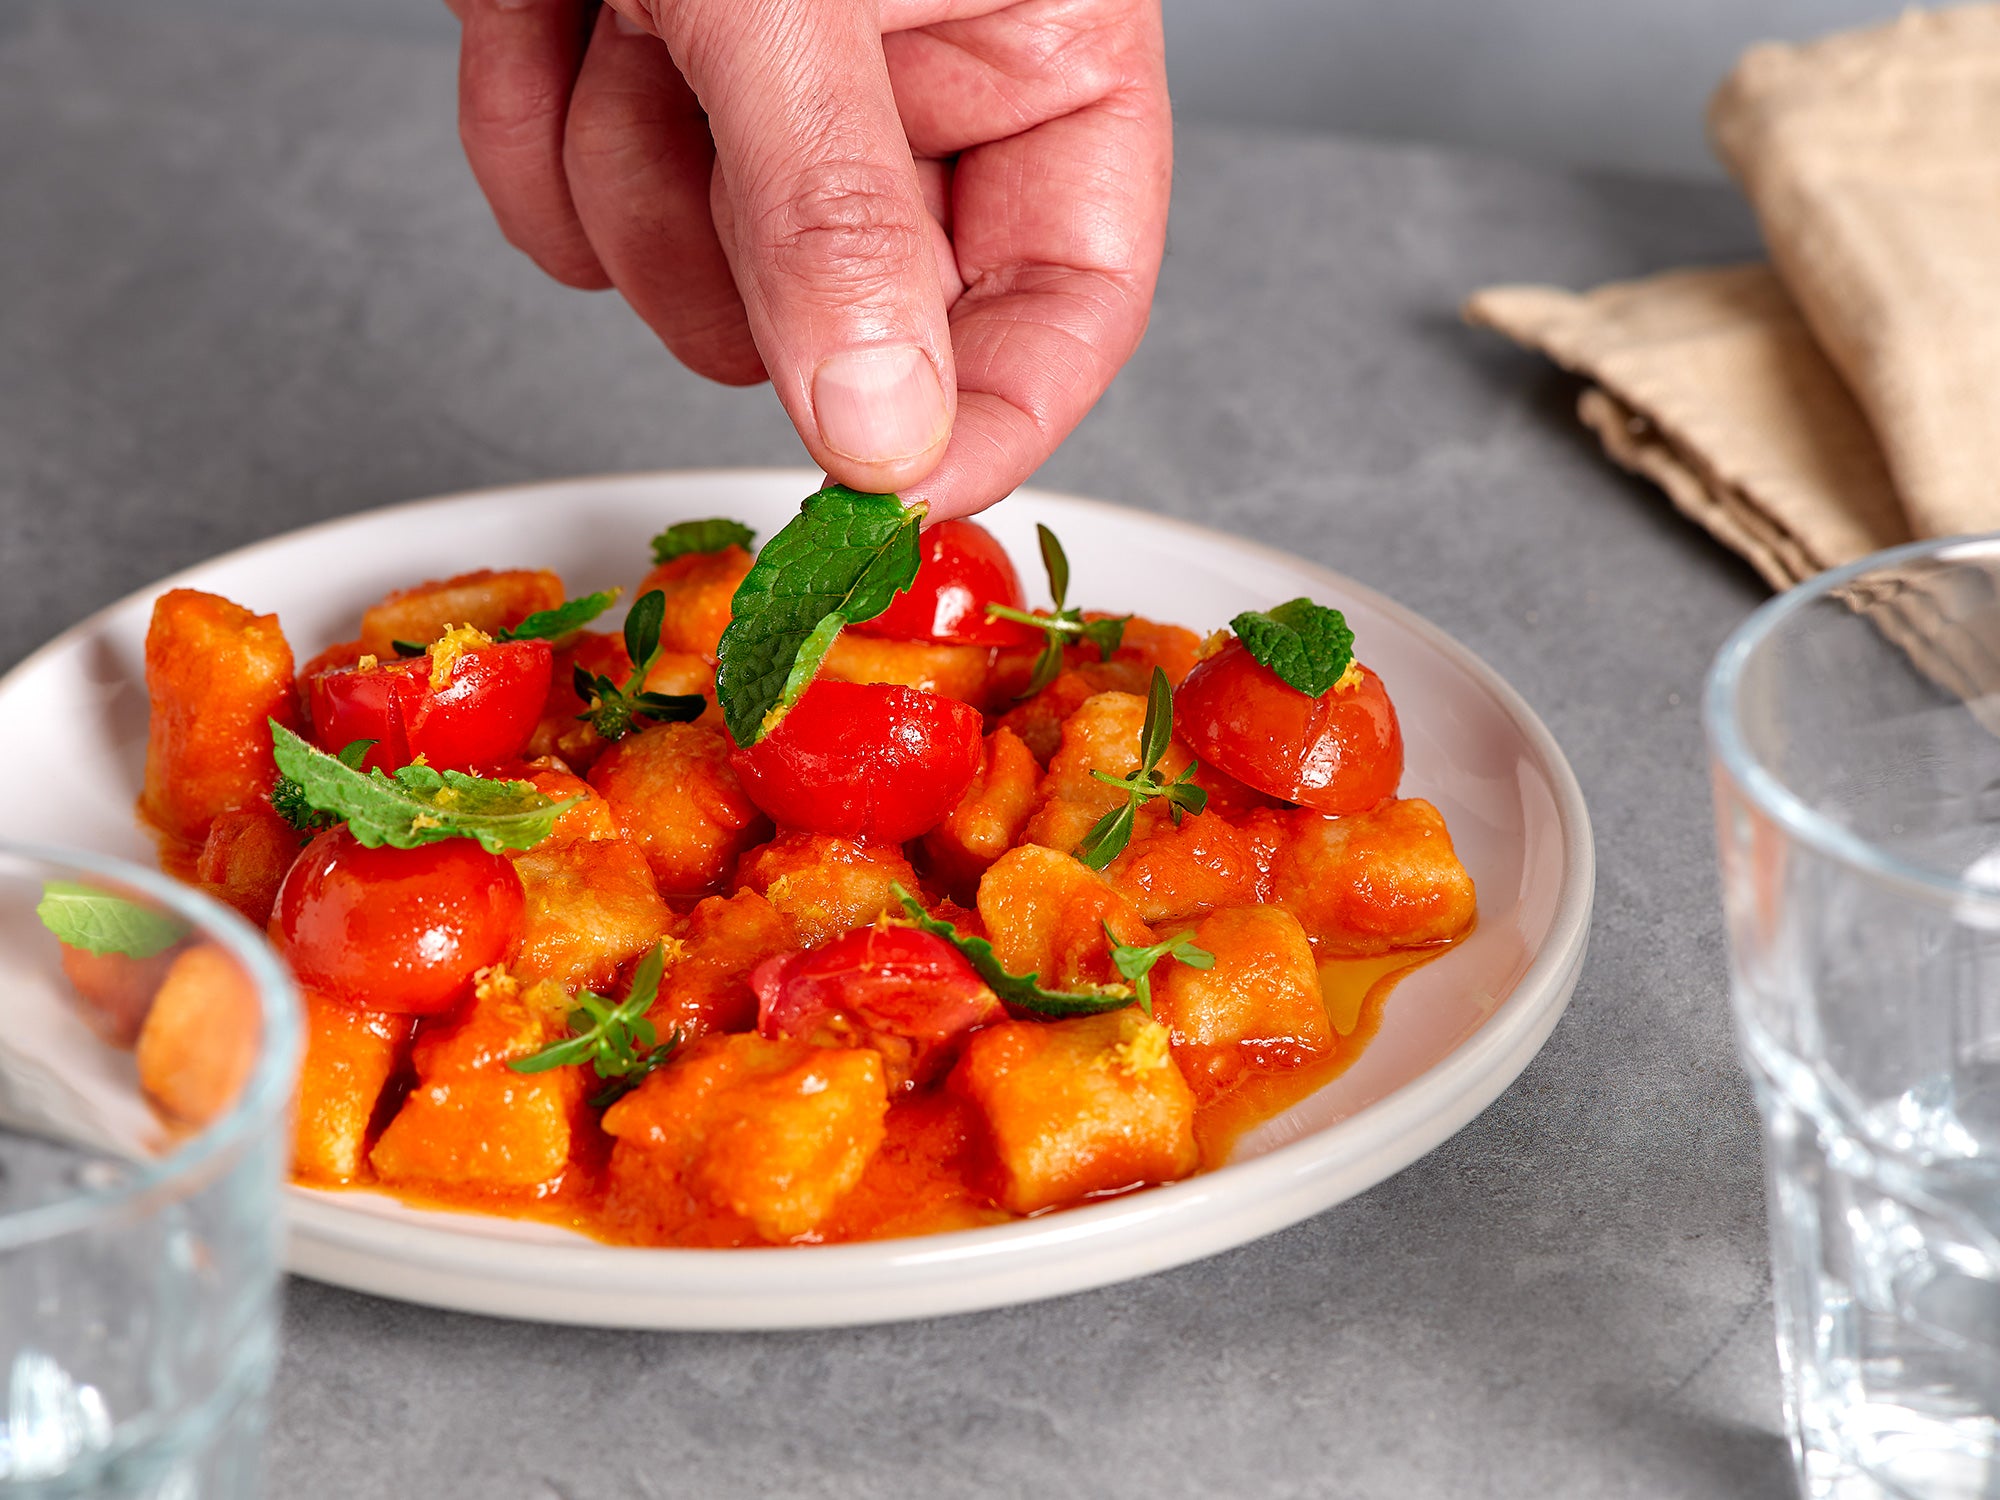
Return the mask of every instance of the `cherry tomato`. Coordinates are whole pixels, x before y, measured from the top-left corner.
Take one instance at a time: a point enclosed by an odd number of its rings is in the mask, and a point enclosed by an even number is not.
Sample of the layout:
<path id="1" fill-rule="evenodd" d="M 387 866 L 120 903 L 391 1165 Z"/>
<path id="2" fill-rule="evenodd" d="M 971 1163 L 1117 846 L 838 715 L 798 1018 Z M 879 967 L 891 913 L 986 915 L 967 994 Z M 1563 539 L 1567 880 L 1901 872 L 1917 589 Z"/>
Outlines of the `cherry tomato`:
<path id="1" fill-rule="evenodd" d="M 906 1086 L 939 1072 L 952 1044 L 971 1028 L 1005 1018 L 1004 1006 L 957 949 L 943 939 L 913 927 L 883 925 L 853 930 L 817 949 L 765 959 L 750 973 L 749 982 L 759 999 L 759 1029 L 766 1037 L 792 1037 L 872 1046 L 882 1054 L 897 1085 Z"/>
<path id="2" fill-rule="evenodd" d="M 996 538 L 979 524 L 964 520 L 948 520 L 928 528 L 920 537 L 921 563 L 910 590 L 896 595 L 884 613 L 850 627 L 858 633 L 885 638 L 986 646 L 1039 645 L 1043 637 L 1040 631 L 1016 621 L 986 619 L 985 608 L 990 603 L 1025 609 L 1025 597 L 1013 564 Z"/>
<path id="3" fill-rule="evenodd" d="M 518 756 L 538 723 L 550 686 L 553 655 L 546 640 L 501 642 L 464 651 L 452 663 L 446 686 L 432 689 L 430 658 L 333 669 L 308 679 L 308 696 L 315 740 L 321 748 L 334 753 L 358 738 L 377 741 L 363 764 L 391 771 L 421 755 L 435 768 L 464 770 L 491 766 Z"/>
<path id="4" fill-rule="evenodd" d="M 1394 796 L 1402 772 L 1403 746 L 1396 712 L 1378 676 L 1363 666 L 1359 684 L 1312 699 L 1254 660 L 1240 641 L 1232 640 L 1214 655 L 1196 664 L 1174 694 L 1176 736 L 1201 760 L 1257 790 L 1334 815 L 1365 811 Z"/>
<path id="5" fill-rule="evenodd" d="M 279 892 L 276 915 L 281 950 L 304 986 L 351 1005 L 372 1010 L 426 1015 L 451 1009 L 469 992 L 476 971 L 502 961 L 520 933 L 526 904 L 522 884 L 510 861 L 460 837 L 407 850 L 363 847 L 343 826 L 319 834 L 298 857 Z"/>
<path id="6" fill-rule="evenodd" d="M 982 721 L 977 709 L 957 700 L 899 685 L 850 683 L 821 679 L 812 683 L 793 707 L 754 746 L 732 748 L 731 765 L 752 801 L 783 827 L 852 839 L 900 843 L 933 829 L 957 805 L 977 773 L 981 759 Z"/>

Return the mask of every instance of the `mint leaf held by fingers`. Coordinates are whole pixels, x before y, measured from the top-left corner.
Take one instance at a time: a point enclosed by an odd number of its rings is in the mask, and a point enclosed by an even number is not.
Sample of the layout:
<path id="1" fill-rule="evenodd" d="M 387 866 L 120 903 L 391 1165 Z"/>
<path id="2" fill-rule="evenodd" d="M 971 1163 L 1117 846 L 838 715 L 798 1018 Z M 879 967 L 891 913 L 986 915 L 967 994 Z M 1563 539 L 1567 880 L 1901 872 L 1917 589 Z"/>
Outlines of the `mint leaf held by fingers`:
<path id="1" fill-rule="evenodd" d="M 651 545 L 656 565 L 662 565 L 684 555 L 722 551 L 736 545 L 750 550 L 755 540 L 755 531 L 739 521 L 727 518 L 711 518 L 675 523 L 652 539 Z"/>
<path id="2" fill-rule="evenodd" d="M 65 945 L 97 954 L 122 954 L 135 959 L 150 958 L 174 946 L 188 934 L 188 925 L 175 916 L 98 888 L 68 881 L 47 881 L 35 912 L 44 926 Z"/>
<path id="3" fill-rule="evenodd" d="M 1340 611 L 1322 606 L 1302 596 L 1263 612 L 1245 612 L 1232 619 L 1231 626 L 1251 656 L 1291 687 L 1316 699 L 1342 682 L 1354 664 L 1354 636 Z"/>
<path id="4" fill-rule="evenodd" d="M 1135 829 L 1137 811 L 1148 801 L 1164 798 L 1173 823 L 1178 826 L 1186 813 L 1200 813 L 1206 807 L 1207 791 L 1191 781 L 1197 765 L 1192 761 L 1171 781 L 1156 769 L 1172 742 L 1172 692 L 1163 670 L 1155 666 L 1139 740 L 1140 767 L 1120 778 L 1093 769 L 1093 778 L 1126 791 L 1126 800 L 1110 810 L 1086 833 L 1076 852 L 1079 860 L 1092 869 L 1101 871 L 1127 847 Z"/>
<path id="5" fill-rule="evenodd" d="M 739 746 L 752 746 L 804 691 L 841 627 L 878 616 L 914 579 L 920 560 L 918 534 L 926 508 L 905 505 L 893 495 L 866 494 L 831 484 L 806 499 L 799 514 L 767 542 L 733 597 L 732 617 L 717 649 L 716 693 L 727 728 Z"/>
<path id="6" fill-rule="evenodd" d="M 1065 645 L 1073 640 L 1087 641 L 1097 647 L 1100 661 L 1109 661 L 1122 644 L 1123 631 L 1131 616 L 1085 620 L 1080 609 L 1066 607 L 1070 567 L 1060 542 L 1048 527 L 1037 523 L 1038 540 L 1054 606 L 1052 614 L 1038 614 L 990 603 L 985 611 L 989 619 L 1004 619 L 1033 626 L 1046 632 L 1044 645 L 1034 664 L 1029 681 L 1019 697 L 1028 698 L 1048 686 L 1062 670 Z"/>
<path id="7" fill-rule="evenodd" d="M 501 630 L 494 637 L 496 641 L 536 639 L 556 640 L 580 630 L 612 606 L 622 591 L 614 588 L 567 600 L 553 609 L 531 613 L 515 625 Z"/>
<path id="8" fill-rule="evenodd" d="M 528 782 L 493 779 L 421 765 L 403 766 L 391 776 L 378 769 L 365 772 L 345 762 L 352 745 L 338 757 L 321 752 L 275 721 L 271 721 L 274 755 L 280 775 L 296 789 L 286 795 L 298 805 L 343 822 L 362 846 L 410 848 L 458 837 L 472 838 L 490 853 L 530 848 L 551 836 L 557 819 L 580 799 L 550 800 Z"/>
<path id="9" fill-rule="evenodd" d="M 1016 975 L 1007 970 L 986 938 L 962 935 L 950 922 L 931 916 L 916 897 L 896 882 L 891 890 L 913 925 L 952 944 L 1003 1002 L 1021 1009 L 1056 1018 L 1099 1014 L 1127 1007 L 1135 1002 L 1135 990 L 1125 985 L 1096 986 L 1080 991 L 1057 991 L 1041 987 L 1038 974 Z"/>

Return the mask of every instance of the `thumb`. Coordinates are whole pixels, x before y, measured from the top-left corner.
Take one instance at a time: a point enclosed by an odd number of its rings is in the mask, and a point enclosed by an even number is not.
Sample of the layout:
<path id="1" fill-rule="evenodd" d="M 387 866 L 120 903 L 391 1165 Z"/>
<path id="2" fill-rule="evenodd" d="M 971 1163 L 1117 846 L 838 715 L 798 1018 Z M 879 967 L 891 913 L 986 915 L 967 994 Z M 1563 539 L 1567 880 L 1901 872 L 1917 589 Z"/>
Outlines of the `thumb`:
<path id="1" fill-rule="evenodd" d="M 785 406 L 814 458 L 833 477 L 857 489 L 890 492 L 916 483 L 938 463 L 951 429 L 956 381 L 932 223 L 892 93 L 874 5 L 862 0 L 663 0 L 655 5 L 655 24 L 706 111 L 718 154 L 711 204 L 758 349 Z"/>

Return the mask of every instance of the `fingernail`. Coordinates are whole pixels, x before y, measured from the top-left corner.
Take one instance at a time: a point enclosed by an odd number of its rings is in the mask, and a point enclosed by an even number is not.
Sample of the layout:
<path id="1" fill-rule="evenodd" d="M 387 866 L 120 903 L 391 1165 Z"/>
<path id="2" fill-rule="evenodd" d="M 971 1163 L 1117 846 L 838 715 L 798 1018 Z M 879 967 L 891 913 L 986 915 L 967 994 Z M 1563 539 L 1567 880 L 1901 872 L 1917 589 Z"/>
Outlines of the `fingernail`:
<path id="1" fill-rule="evenodd" d="M 507 11 L 514 11 L 528 9 L 542 2 L 542 0 L 491 0 L 496 9 Z"/>
<path id="2" fill-rule="evenodd" d="M 651 34 L 643 25 L 621 10 L 613 10 L 613 26 L 617 33 L 628 36 L 650 36 Z"/>
<path id="3" fill-rule="evenodd" d="M 829 357 L 818 367 L 813 384 L 813 405 L 821 439 L 828 448 L 848 458 L 867 463 L 887 463 L 921 454 L 937 444 L 946 433 L 947 409 L 936 370 L 921 349 L 907 346 L 846 352 Z"/>

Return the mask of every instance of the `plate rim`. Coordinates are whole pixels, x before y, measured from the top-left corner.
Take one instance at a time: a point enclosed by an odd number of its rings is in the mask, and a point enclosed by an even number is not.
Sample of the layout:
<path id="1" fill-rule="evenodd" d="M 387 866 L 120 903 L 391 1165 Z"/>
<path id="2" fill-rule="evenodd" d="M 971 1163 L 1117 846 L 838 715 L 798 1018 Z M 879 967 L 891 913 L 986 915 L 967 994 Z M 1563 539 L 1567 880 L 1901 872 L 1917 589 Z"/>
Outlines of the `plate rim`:
<path id="1" fill-rule="evenodd" d="M 1525 1069 L 1564 1014 L 1585 961 L 1595 890 L 1595 842 L 1582 788 L 1554 735 L 1522 695 L 1481 656 L 1411 608 L 1311 558 L 1176 516 L 1036 486 L 1022 486 L 1015 497 L 1127 518 L 1293 570 L 1313 573 L 1384 614 L 1473 677 L 1521 733 L 1550 787 L 1559 829 L 1564 868 L 1546 936 L 1508 993 L 1472 1032 L 1429 1067 L 1347 1117 L 1253 1158 L 1134 1194 L 995 1226 L 866 1243 L 720 1250 L 562 1243 L 569 1286 L 554 1289 L 519 1260 L 554 1249 L 549 1244 L 469 1236 L 430 1223 L 406 1223 L 332 1206 L 345 1193 L 285 1185 L 288 1270 L 392 1299 L 516 1319 L 631 1329 L 772 1329 L 876 1324 L 1023 1304 L 1151 1274 L 1242 1245 L 1336 1206 L 1428 1154 L 1490 1106 Z M 785 466 L 711 466 L 547 477 L 383 503 L 270 535 L 207 557 L 114 599 L 60 632 L 0 675 L 0 700 L 47 659 L 101 634 L 117 614 L 212 569 L 398 515 L 540 491 L 684 486 L 720 480 L 819 488 L 819 471 Z M 771 1256 L 810 1257 L 814 1269 L 853 1281 L 846 1289 L 772 1296 Z M 987 1260 L 993 1265 L 972 1278 L 938 1278 L 938 1269 Z M 1055 1273 L 1028 1287 L 995 1283 L 1039 1268 Z M 1243 1201 L 1221 1213 L 1198 1212 L 1223 1191 Z M 543 1301 L 528 1311 L 506 1300 L 529 1285 Z M 399 1246 L 398 1260 L 384 1266 L 384 1240 Z M 675 1288 L 648 1286 L 665 1269 Z M 1074 1242 L 1089 1247 L 1082 1257 L 1059 1248 Z"/>

